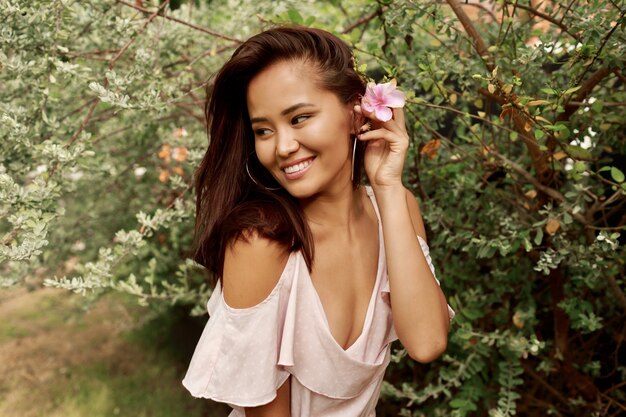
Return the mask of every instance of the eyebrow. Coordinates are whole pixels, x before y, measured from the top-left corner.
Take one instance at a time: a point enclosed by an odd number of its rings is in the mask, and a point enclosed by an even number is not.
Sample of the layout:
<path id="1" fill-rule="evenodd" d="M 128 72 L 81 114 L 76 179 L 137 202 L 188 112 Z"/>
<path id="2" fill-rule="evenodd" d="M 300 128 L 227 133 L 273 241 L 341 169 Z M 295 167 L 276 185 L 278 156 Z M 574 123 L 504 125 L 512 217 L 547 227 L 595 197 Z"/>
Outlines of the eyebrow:
<path id="1" fill-rule="evenodd" d="M 298 103 L 296 104 L 291 106 L 287 108 L 280 113 L 283 116 L 293 112 L 303 107 L 311 106 L 315 106 L 313 104 L 309 103 Z M 250 118 L 251 125 L 252 124 L 260 122 L 266 122 L 269 120 L 266 118 L 260 117 Z"/>

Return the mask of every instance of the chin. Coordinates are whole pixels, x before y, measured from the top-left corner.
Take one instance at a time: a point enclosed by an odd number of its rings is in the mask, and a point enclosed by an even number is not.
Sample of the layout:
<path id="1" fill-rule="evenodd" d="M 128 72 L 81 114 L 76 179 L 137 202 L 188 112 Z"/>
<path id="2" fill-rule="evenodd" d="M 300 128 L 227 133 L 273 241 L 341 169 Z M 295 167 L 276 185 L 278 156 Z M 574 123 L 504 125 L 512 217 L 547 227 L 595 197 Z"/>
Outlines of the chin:
<path id="1" fill-rule="evenodd" d="M 306 199 L 311 197 L 317 194 L 317 190 L 314 190 L 307 187 L 293 186 L 289 186 L 291 187 L 284 187 L 287 192 L 293 197 L 300 200 L 301 199 Z"/>

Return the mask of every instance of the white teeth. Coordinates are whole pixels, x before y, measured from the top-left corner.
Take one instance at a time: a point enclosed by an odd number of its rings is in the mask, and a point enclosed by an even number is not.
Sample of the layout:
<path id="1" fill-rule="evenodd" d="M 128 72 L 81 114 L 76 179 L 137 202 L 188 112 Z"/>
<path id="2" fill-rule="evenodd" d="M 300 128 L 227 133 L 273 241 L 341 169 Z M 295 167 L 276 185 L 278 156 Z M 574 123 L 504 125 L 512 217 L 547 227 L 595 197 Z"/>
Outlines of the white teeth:
<path id="1" fill-rule="evenodd" d="M 287 167 L 284 169 L 285 173 L 290 174 L 301 171 L 307 167 L 311 164 L 312 160 L 308 160 L 298 164 Z"/>

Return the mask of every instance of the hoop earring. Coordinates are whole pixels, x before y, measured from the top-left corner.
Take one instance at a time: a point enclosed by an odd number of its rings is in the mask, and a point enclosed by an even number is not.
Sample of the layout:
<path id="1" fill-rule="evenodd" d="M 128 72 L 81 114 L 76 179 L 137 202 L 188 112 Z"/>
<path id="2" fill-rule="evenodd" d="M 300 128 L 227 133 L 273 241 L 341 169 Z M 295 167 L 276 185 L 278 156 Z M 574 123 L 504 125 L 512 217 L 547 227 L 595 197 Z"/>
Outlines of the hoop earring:
<path id="1" fill-rule="evenodd" d="M 355 157 L 356 153 L 357 139 L 355 135 L 354 141 L 352 153 L 352 161 L 351 178 L 352 183 L 354 180 L 354 175 Z"/>
<path id="2" fill-rule="evenodd" d="M 280 188 L 282 187 L 275 188 L 271 187 L 267 187 L 262 184 L 253 177 L 249 169 L 248 162 L 249 156 L 253 154 L 255 152 L 252 152 L 246 159 L 245 165 L 246 171 L 249 177 L 254 183 L 260 187 L 261 187 L 268 191 L 274 191 L 282 189 Z"/>

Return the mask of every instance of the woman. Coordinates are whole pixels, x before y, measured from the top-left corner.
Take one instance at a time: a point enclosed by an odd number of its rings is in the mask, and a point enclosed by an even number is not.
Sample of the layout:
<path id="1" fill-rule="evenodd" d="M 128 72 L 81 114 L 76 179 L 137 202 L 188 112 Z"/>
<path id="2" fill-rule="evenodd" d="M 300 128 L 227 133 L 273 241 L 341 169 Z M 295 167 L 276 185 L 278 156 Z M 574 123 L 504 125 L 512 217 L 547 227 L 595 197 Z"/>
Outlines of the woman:
<path id="1" fill-rule="evenodd" d="M 426 244 L 424 227 L 417 201 L 402 185 L 401 174 L 409 141 L 402 108 L 394 108 L 390 120 L 382 121 L 360 105 L 366 86 L 355 71 L 349 47 L 326 31 L 300 27 L 283 27 L 265 31 L 242 44 L 216 76 L 205 113 L 210 125 L 210 145 L 197 174 L 196 260 L 220 278 L 208 303 L 210 319 L 198 344 L 183 383 L 193 395 L 227 403 L 234 409 L 230 416 L 318 417 L 333 416 L 374 416 L 383 375 L 390 358 L 390 343 L 399 338 L 411 358 L 422 363 L 432 361 L 445 351 L 450 318 L 454 315 L 436 281 Z M 360 186 L 363 167 L 372 187 Z"/>

